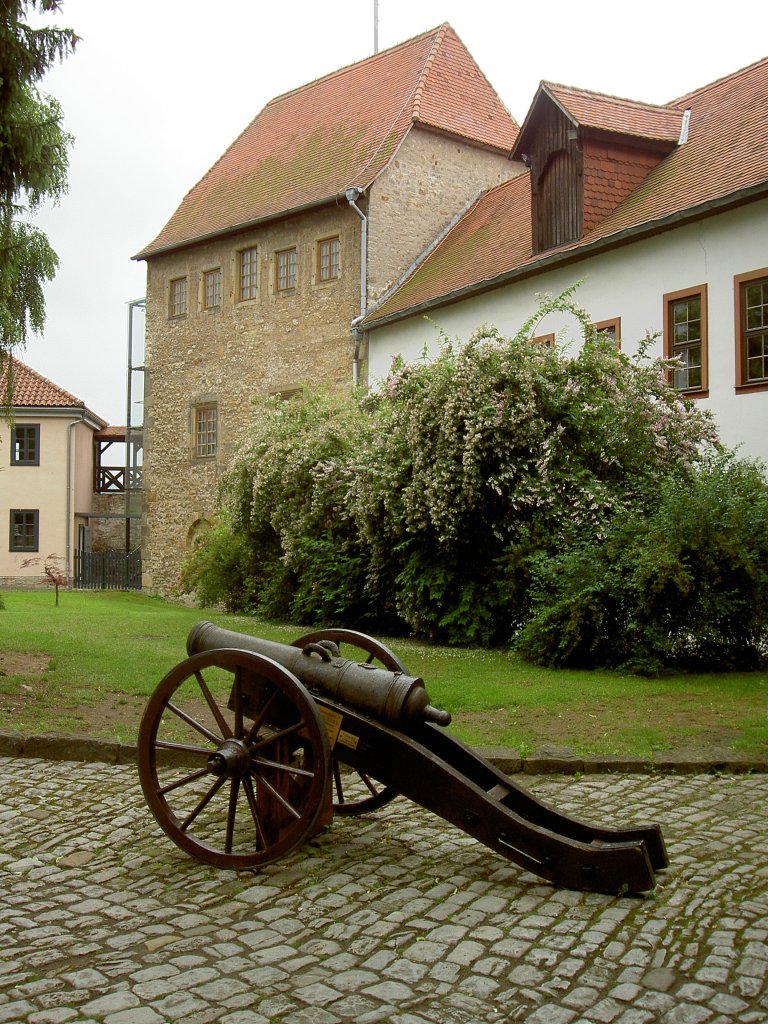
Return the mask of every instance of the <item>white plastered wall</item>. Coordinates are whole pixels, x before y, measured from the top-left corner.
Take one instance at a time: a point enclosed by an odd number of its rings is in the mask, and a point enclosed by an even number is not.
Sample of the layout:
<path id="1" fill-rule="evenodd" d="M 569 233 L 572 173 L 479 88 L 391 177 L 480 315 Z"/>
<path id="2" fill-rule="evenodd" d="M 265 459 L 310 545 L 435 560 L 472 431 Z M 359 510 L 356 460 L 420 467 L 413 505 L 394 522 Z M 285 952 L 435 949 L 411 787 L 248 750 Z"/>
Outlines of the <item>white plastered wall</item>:
<path id="1" fill-rule="evenodd" d="M 566 266 L 450 305 L 430 309 L 427 320 L 423 313 L 369 332 L 369 379 L 372 386 L 387 376 L 393 355 L 401 354 L 408 361 L 420 358 L 425 347 L 436 352 L 440 329 L 452 340 L 465 341 L 480 325 L 492 325 L 511 336 L 538 307 L 537 294 L 557 294 L 581 280 L 574 300 L 589 313 L 593 323 L 621 317 L 622 350 L 631 354 L 643 336 L 662 331 L 663 294 L 703 284 L 708 285 L 709 397 L 699 401 L 714 413 L 723 441 L 730 447 L 739 446 L 740 455 L 759 458 L 768 463 L 768 391 L 735 393 L 734 276 L 768 267 L 768 201 L 762 200 Z M 578 344 L 578 325 L 572 317 L 553 313 L 537 327 L 536 334 L 555 333 L 560 340 Z M 659 336 L 654 351 L 660 355 L 663 346 Z"/>

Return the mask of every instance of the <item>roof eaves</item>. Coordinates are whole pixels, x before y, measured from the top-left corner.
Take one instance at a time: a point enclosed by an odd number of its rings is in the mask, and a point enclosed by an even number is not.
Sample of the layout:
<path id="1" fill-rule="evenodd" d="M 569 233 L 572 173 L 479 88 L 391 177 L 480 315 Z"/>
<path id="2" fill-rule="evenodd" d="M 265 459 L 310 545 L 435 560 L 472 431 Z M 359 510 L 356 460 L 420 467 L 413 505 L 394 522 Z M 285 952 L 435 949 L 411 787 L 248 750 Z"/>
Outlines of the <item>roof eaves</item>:
<path id="1" fill-rule="evenodd" d="M 64 406 L 15 405 L 9 408 L 14 418 L 45 417 L 59 419 L 68 419 L 74 422 L 82 422 L 97 431 L 104 429 L 107 425 L 107 421 L 96 415 L 85 404 Z M 8 410 L 8 406 L 1 406 L 0 413 L 5 414 Z"/>
<path id="2" fill-rule="evenodd" d="M 487 142 L 481 142 L 468 134 L 433 124 L 427 121 L 417 120 L 413 126 L 448 139 L 457 140 L 471 144 L 473 148 L 493 153 L 502 154 L 511 160 L 513 149 L 507 146 L 496 146 Z M 519 135 L 515 139 L 514 145 L 516 146 Z"/>
<path id="3" fill-rule="evenodd" d="M 527 262 L 494 278 L 487 278 L 439 296 L 424 300 L 406 309 L 395 311 L 380 318 L 367 317 L 362 326 L 367 330 L 375 329 L 444 305 L 453 304 L 466 298 L 533 276 L 538 273 L 571 263 L 682 225 L 742 205 L 768 197 L 768 180 L 665 216 L 660 218 L 622 229 L 617 232 L 552 252 L 536 260 Z"/>
<path id="4" fill-rule="evenodd" d="M 162 255 L 194 245 L 201 244 L 211 240 L 242 232 L 246 230 L 322 207 L 335 202 L 339 196 L 345 194 L 343 189 L 332 195 L 281 211 L 222 228 L 183 240 L 174 242 L 155 248 L 149 247 L 132 256 L 132 260 L 138 261 Z M 371 181 L 363 183 L 358 181 L 346 187 L 350 188 L 355 187 L 364 192 L 370 187 Z"/>

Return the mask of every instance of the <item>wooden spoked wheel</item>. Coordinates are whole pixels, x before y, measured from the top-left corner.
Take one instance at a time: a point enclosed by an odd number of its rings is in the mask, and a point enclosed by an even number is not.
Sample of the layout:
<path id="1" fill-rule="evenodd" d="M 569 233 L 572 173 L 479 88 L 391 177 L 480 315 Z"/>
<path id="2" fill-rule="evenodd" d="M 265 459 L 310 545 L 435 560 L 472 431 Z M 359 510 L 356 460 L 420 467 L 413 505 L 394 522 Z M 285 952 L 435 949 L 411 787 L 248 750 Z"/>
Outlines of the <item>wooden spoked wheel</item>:
<path id="1" fill-rule="evenodd" d="M 266 865 L 295 850 L 318 828 L 323 810 L 329 808 L 330 756 L 328 736 L 316 705 L 296 676 L 272 660 L 252 652 L 226 649 L 197 654 L 175 667 L 160 683 L 148 703 L 141 722 L 138 743 L 139 777 L 148 806 L 164 831 L 180 848 L 202 861 L 218 867 L 241 869 Z"/>
<path id="2" fill-rule="evenodd" d="M 360 815 L 380 808 L 399 795 L 396 789 L 382 784 L 369 774 L 360 771 L 343 761 L 343 748 L 335 748 L 332 755 L 333 789 L 333 811 L 339 815 Z M 293 641 L 293 646 L 302 648 L 311 643 L 328 644 L 343 658 L 353 661 L 376 665 L 389 671 L 407 673 L 405 666 L 392 650 L 374 638 L 361 632 L 340 628 L 315 630 Z M 340 767 L 345 764 L 345 770 Z"/>

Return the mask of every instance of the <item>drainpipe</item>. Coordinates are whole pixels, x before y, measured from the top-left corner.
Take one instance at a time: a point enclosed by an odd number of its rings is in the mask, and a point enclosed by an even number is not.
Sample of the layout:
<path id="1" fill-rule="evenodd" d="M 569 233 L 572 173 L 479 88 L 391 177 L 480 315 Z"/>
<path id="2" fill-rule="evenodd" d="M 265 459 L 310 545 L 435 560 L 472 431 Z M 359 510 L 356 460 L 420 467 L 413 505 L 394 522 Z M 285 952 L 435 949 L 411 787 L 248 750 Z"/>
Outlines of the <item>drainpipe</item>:
<path id="1" fill-rule="evenodd" d="M 345 190 L 342 194 L 346 199 L 351 207 L 361 219 L 361 239 L 360 258 L 361 262 L 360 283 L 360 315 L 352 321 L 352 333 L 354 344 L 354 349 L 352 369 L 352 379 L 355 386 L 359 383 L 360 365 L 360 352 L 364 332 L 357 326 L 364 317 L 367 310 L 367 231 L 368 221 L 366 216 L 356 204 L 363 190 L 356 187 Z"/>
<path id="2" fill-rule="evenodd" d="M 79 419 L 71 421 L 68 427 L 67 438 L 67 467 L 66 490 L 66 521 L 65 544 L 65 574 L 68 581 L 70 577 L 72 533 L 71 526 L 71 519 L 73 498 L 72 491 L 72 480 L 73 476 L 72 465 L 73 433 L 75 426 L 85 421 L 85 409 L 83 409 Z"/>

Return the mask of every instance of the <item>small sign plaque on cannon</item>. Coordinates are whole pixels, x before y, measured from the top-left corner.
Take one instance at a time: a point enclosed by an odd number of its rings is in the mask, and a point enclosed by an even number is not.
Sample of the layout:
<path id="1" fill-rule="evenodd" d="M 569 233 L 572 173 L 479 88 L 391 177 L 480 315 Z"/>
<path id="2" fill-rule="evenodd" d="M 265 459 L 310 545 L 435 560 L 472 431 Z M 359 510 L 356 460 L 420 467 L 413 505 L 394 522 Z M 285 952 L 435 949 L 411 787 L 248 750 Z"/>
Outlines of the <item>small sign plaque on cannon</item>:
<path id="1" fill-rule="evenodd" d="M 293 852 L 330 819 L 331 814 L 356 815 L 377 809 L 400 794 L 437 814 L 499 854 L 558 886 L 601 893 L 644 892 L 654 888 L 656 872 L 669 863 L 659 825 L 651 824 L 621 829 L 597 826 L 563 814 L 531 794 L 444 730 L 451 716 L 431 705 L 423 680 L 411 676 L 390 648 L 363 634 L 344 629 L 318 630 L 286 646 L 203 623 L 192 629 L 187 644 L 189 658 L 167 673 L 149 700 L 141 722 L 138 746 L 140 779 L 147 803 L 161 827 L 178 846 L 208 864 L 237 869 L 260 867 Z"/>

